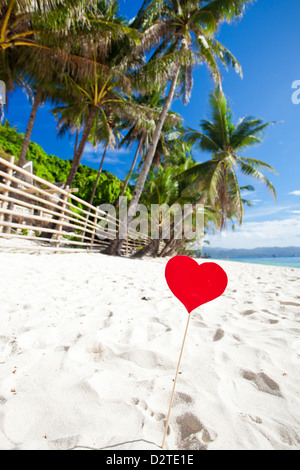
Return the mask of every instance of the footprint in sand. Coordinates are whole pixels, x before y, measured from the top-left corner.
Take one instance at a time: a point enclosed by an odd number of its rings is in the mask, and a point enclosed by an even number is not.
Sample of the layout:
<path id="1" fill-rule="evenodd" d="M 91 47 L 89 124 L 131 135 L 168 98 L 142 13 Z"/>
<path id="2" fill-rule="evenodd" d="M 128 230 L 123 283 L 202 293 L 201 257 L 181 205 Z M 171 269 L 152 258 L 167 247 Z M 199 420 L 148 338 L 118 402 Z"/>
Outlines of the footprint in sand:
<path id="1" fill-rule="evenodd" d="M 257 312 L 254 310 L 247 310 L 243 312 L 240 314 L 243 316 L 249 316 L 254 314 Z"/>
<path id="2" fill-rule="evenodd" d="M 251 420 L 255 423 L 258 424 L 262 424 L 263 422 L 261 418 L 250 415 L 248 415 Z"/>
<path id="3" fill-rule="evenodd" d="M 177 424 L 181 440 L 182 441 L 179 446 L 181 450 L 206 450 L 209 443 L 213 442 L 213 438 L 208 430 L 194 414 L 190 413 L 185 413 L 177 418 L 176 423 Z M 200 434 L 197 437 L 196 434 Z"/>
<path id="4" fill-rule="evenodd" d="M 282 398 L 283 398 L 279 385 L 269 377 L 269 376 L 262 372 L 263 373 L 256 374 L 250 371 L 242 371 L 242 374 L 243 378 L 251 382 L 256 385 L 257 389 L 262 392 L 265 393 Z"/>
<path id="5" fill-rule="evenodd" d="M 149 415 L 158 422 L 165 420 L 166 420 L 166 415 L 164 414 L 158 413 L 158 414 L 154 412 L 150 409 L 149 408 L 146 402 L 137 398 L 134 398 L 133 401 L 134 405 L 143 411 L 142 412 L 143 415 L 147 414 Z M 144 420 L 143 427 L 144 427 L 145 422 Z"/>
<path id="6" fill-rule="evenodd" d="M 221 340 L 221 338 L 222 340 L 225 334 L 223 330 L 222 329 L 218 329 L 215 334 L 213 341 L 213 342 L 217 342 Z"/>
<path id="7" fill-rule="evenodd" d="M 7 401 L 5 397 L 1 396 L 0 397 L 0 405 L 4 405 Z"/>
<path id="8" fill-rule="evenodd" d="M 287 306 L 300 307 L 300 304 L 299 303 L 291 302 L 281 302 L 282 307 L 283 306 Z"/>
<path id="9" fill-rule="evenodd" d="M 10 350 L 10 355 L 15 355 L 19 353 L 20 351 L 16 339 L 10 338 L 11 337 L 0 336 L 0 350 L 2 350 L 2 352 L 5 348 L 9 348 Z"/>
<path id="10" fill-rule="evenodd" d="M 176 406 L 182 404 L 190 404 L 194 402 L 193 398 L 190 396 L 182 392 L 176 392 L 174 398 L 174 406 Z"/>
<path id="11" fill-rule="evenodd" d="M 111 320 L 113 316 L 114 315 L 112 311 L 110 311 L 108 316 L 106 320 L 104 320 L 103 327 L 104 328 L 109 328 L 111 325 Z"/>

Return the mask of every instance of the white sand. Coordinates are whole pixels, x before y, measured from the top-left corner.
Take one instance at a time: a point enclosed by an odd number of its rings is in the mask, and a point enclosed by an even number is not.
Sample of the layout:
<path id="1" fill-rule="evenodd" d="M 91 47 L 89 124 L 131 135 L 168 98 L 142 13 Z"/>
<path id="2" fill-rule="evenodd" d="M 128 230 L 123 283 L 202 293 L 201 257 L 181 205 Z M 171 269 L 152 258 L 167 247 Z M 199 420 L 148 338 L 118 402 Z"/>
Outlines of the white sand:
<path id="1" fill-rule="evenodd" d="M 129 450 L 138 449 L 159 450 L 181 344 L 187 319 L 184 308 L 168 289 L 164 277 L 165 260 L 146 260 L 142 261 L 113 258 L 95 254 L 51 255 L 1 254 L 0 259 L 1 270 L 0 391 L 0 449 L 68 449 L 80 446 Z M 230 281 L 229 288 L 223 297 L 193 312 L 174 403 L 166 449 L 300 449 L 300 270 L 230 263 L 220 263 L 227 271 Z"/>

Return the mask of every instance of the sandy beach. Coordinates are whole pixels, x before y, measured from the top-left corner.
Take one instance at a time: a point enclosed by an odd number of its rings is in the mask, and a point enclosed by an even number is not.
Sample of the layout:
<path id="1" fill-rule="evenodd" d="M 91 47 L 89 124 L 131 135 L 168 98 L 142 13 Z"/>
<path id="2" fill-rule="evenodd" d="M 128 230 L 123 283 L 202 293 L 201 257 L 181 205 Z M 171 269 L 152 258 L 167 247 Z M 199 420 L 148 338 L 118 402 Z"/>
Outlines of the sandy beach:
<path id="1" fill-rule="evenodd" d="M 84 448 L 125 450 L 142 449 L 160 450 L 179 353 L 188 315 L 184 308 L 168 289 L 164 276 L 166 260 L 129 260 L 94 254 L 37 255 L 1 253 L 0 410 L 0 449 L 62 450 Z M 219 262 L 229 275 L 229 286 L 224 296 L 193 312 L 176 392 L 165 449 L 218 450 L 300 450 L 300 270 L 225 262 Z"/>

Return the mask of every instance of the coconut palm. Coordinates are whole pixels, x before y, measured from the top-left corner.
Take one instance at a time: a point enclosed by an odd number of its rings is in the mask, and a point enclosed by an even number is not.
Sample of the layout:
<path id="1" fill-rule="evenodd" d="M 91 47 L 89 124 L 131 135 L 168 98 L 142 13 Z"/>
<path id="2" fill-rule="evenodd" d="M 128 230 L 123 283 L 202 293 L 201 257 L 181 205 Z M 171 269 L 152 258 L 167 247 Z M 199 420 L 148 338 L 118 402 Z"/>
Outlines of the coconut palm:
<path id="1" fill-rule="evenodd" d="M 2 0 L 0 7 L 0 44 L 1 56 L 0 69 L 2 78 L 6 83 L 8 89 L 13 89 L 14 82 L 18 82 L 24 66 L 31 62 L 35 63 L 35 67 L 42 71 L 46 62 L 42 59 L 47 55 L 48 66 L 44 72 L 46 77 L 52 62 L 55 68 L 57 57 L 65 62 L 72 57 L 72 61 L 76 59 L 76 53 L 70 55 L 70 46 L 73 42 L 76 30 L 74 26 L 79 24 L 84 32 L 84 27 L 89 28 L 88 19 L 85 14 L 86 10 L 98 3 L 92 0 L 45 0 L 40 2 L 25 0 Z"/>
<path id="2" fill-rule="evenodd" d="M 34 2 L 26 0 L 8 0 L 2 2 L 0 6 L 0 48 L 2 52 L 0 59 L 0 75 L 6 83 L 8 90 L 12 90 L 15 84 L 24 87 L 28 79 L 34 82 L 33 105 L 19 160 L 20 167 L 24 164 L 33 126 L 39 105 L 51 92 L 55 93 L 63 75 L 69 73 L 77 77 L 87 76 L 92 73 L 96 54 L 98 61 L 107 55 L 113 42 L 129 34 L 129 30 L 117 13 L 118 3 L 114 0 L 104 0 L 100 2 L 93 0 L 55 0 L 39 2 Z M 135 31 L 131 31 L 131 36 L 135 41 L 138 35 Z"/>
<path id="3" fill-rule="evenodd" d="M 130 90 L 130 81 L 126 76 L 126 67 L 123 73 L 123 64 L 119 67 L 103 67 L 100 71 L 98 66 L 95 63 L 94 77 L 81 80 L 75 80 L 69 75 L 65 77 L 65 85 L 62 91 L 63 100 L 68 104 L 56 108 L 52 111 L 57 115 L 60 115 L 60 122 L 65 122 L 68 128 L 72 121 L 83 124 L 83 132 L 78 146 L 74 156 L 71 170 L 67 180 L 67 185 L 71 187 L 73 183 L 77 171 L 86 145 L 89 140 L 94 126 L 97 126 L 97 122 L 102 122 L 102 135 L 104 130 L 108 140 L 113 137 L 113 132 L 110 121 L 113 114 L 117 115 L 120 120 L 150 119 L 151 115 L 151 109 L 133 102 L 124 94 Z"/>
<path id="4" fill-rule="evenodd" d="M 195 195 L 191 198 L 187 199 L 184 195 L 184 189 L 187 184 L 178 180 L 177 176 L 195 164 L 189 153 L 186 155 L 186 147 L 183 152 L 179 148 L 177 157 L 177 161 L 185 160 L 181 165 L 163 165 L 159 167 L 155 167 L 150 172 L 140 201 L 147 206 L 151 214 L 151 223 L 159 228 L 159 236 L 157 240 L 152 240 L 144 249 L 140 251 L 134 256 L 139 258 L 152 252 L 157 257 L 160 247 L 160 243 L 163 239 L 165 229 L 170 229 L 170 240 L 174 241 L 177 228 L 183 224 L 188 216 L 195 211 L 199 202 L 199 196 Z M 152 205 L 155 204 L 161 207 L 164 212 L 167 206 L 175 208 L 175 204 L 182 206 L 187 203 L 190 203 L 190 211 L 185 210 L 181 215 L 177 214 L 175 219 L 172 209 L 163 215 L 160 213 L 156 214 L 152 214 L 151 209 Z M 179 240 L 175 240 L 177 247 L 181 246 L 185 241 L 184 237 Z M 169 216 L 171 224 L 168 228 L 165 223 L 169 223 Z M 167 249 L 169 246 L 169 240 L 167 240 Z M 168 218 L 164 219 L 165 215 Z"/>
<path id="5" fill-rule="evenodd" d="M 137 160 L 140 155 L 142 156 L 140 167 L 141 167 L 144 161 L 144 157 L 149 147 L 156 125 L 156 120 L 158 117 L 164 104 L 164 99 L 160 90 L 155 90 L 151 93 L 136 97 L 132 97 L 132 103 L 136 103 L 137 105 L 146 107 L 149 111 L 149 115 L 145 116 L 141 113 L 133 123 L 131 118 L 125 122 L 123 127 L 129 131 L 121 142 L 120 147 L 125 145 L 127 147 L 133 146 L 137 142 L 138 144 L 131 167 L 124 184 L 118 203 L 119 206 L 120 199 L 124 194 L 128 186 L 132 174 L 136 165 Z M 163 154 L 164 155 L 169 157 L 170 151 L 167 141 L 166 133 L 163 133 L 155 155 L 154 162 L 158 168 L 160 166 Z M 181 121 L 181 117 L 175 113 L 169 112 L 166 119 L 165 126 L 168 126 L 167 131 L 174 131 L 174 126 L 177 126 Z M 148 116 L 152 114 L 151 119 Z"/>
<path id="6" fill-rule="evenodd" d="M 211 120 L 203 120 L 200 124 L 201 131 L 188 130 L 185 137 L 189 143 L 195 145 L 203 152 L 209 153 L 213 156 L 209 161 L 196 165 L 180 175 L 178 179 L 194 178 L 188 189 L 190 192 L 197 191 L 207 192 L 208 196 L 207 201 L 211 206 L 220 212 L 220 230 L 226 228 L 228 215 L 234 213 L 240 225 L 243 220 L 244 206 L 237 173 L 238 169 L 244 175 L 253 177 L 258 181 L 263 182 L 276 199 L 276 191 L 270 180 L 263 174 L 261 169 L 277 173 L 269 164 L 253 158 L 242 156 L 240 152 L 262 142 L 262 134 L 272 123 L 265 123 L 261 120 L 253 117 L 245 117 L 236 124 L 233 123 L 231 110 L 225 96 L 219 87 L 210 96 L 209 102 L 210 106 Z"/>
<path id="7" fill-rule="evenodd" d="M 145 158 L 144 164 L 131 201 L 127 221 L 128 227 L 134 215 L 152 164 L 163 127 L 174 98 L 179 80 L 181 84 L 181 93 L 186 102 L 189 97 L 193 86 L 192 75 L 193 69 L 197 63 L 205 63 L 209 68 L 214 79 L 220 82 L 221 78 L 217 61 L 219 58 L 225 66 L 232 66 L 241 73 L 241 68 L 234 56 L 220 43 L 213 36 L 222 21 L 229 21 L 244 12 L 246 4 L 253 0 L 214 0 L 206 2 L 191 0 L 154 0 L 150 2 L 144 2 L 141 10 L 132 24 L 146 31 L 146 36 L 150 34 L 160 43 L 145 69 L 146 78 L 142 73 L 136 74 L 136 81 L 141 87 L 141 78 L 144 86 L 156 80 L 157 74 L 171 81 L 169 91 L 155 130 L 151 144 Z M 120 254 L 124 240 L 114 240 L 107 251 L 108 254 Z"/>
<path id="8" fill-rule="evenodd" d="M 176 202 L 179 197 L 179 184 L 174 177 L 179 171 L 174 168 L 169 168 L 166 170 L 161 166 L 153 169 L 149 174 L 142 197 L 140 202 L 146 206 L 150 211 L 149 226 L 154 224 L 155 226 L 159 227 L 159 237 L 150 241 L 150 243 L 144 248 L 133 255 L 133 258 L 141 258 L 144 256 L 151 254 L 156 257 L 158 254 L 161 240 L 162 240 L 164 224 L 163 216 L 161 212 L 155 214 L 151 209 L 154 204 L 161 207 L 165 204 L 171 206 Z"/>
<path id="9" fill-rule="evenodd" d="M 93 45 L 92 50 L 96 48 L 98 57 L 101 53 L 105 55 L 110 50 L 112 41 L 127 36 L 130 30 L 124 23 L 117 14 L 118 4 L 115 0 L 45 0 L 41 1 L 23 0 L 2 0 L 0 7 L 0 47 L 7 57 L 15 50 L 20 48 L 23 54 L 29 51 L 43 54 L 34 56 L 39 59 L 49 52 L 48 59 L 65 58 L 65 63 L 78 59 L 77 64 L 93 63 L 93 59 L 87 54 Z M 139 36 L 131 30 L 136 41 Z"/>
<path id="10" fill-rule="evenodd" d="M 210 207 L 208 203 L 210 195 L 205 192 L 199 193 L 200 188 L 194 189 L 191 194 L 190 188 L 191 180 L 187 177 L 184 179 L 185 183 L 185 188 L 181 193 L 181 203 L 189 204 L 189 209 L 185 211 L 181 218 L 171 224 L 171 235 L 170 240 L 167 240 L 165 245 L 159 256 L 162 257 L 169 257 L 181 251 L 185 243 L 191 243 L 191 241 L 187 241 L 185 237 L 180 240 L 176 239 L 175 235 L 177 228 L 183 224 L 186 218 L 200 210 L 203 211 L 204 219 L 204 229 L 215 232 L 220 229 L 221 219 L 221 213 L 216 207 L 214 208 Z M 236 212 L 236 207 L 234 198 L 235 190 L 229 190 L 228 209 L 227 218 L 231 220 L 233 229 L 235 228 L 234 224 L 234 220 L 237 216 Z M 240 191 L 254 191 L 254 187 L 250 185 L 240 188 Z M 243 198 L 242 201 L 243 205 L 250 207 L 253 205 L 250 201 Z M 202 235 L 204 234 L 196 234 L 196 238 Z M 181 182 L 181 178 L 174 178 Z"/>
<path id="11" fill-rule="evenodd" d="M 118 117 L 112 116 L 105 120 L 101 119 L 101 115 L 99 122 L 95 121 L 94 128 L 91 133 L 91 144 L 95 147 L 100 143 L 104 148 L 103 155 L 101 159 L 99 168 L 95 182 L 93 188 L 90 200 L 90 204 L 93 205 L 95 196 L 97 191 L 98 185 L 102 172 L 105 159 L 109 148 L 117 149 L 118 143 L 122 140 L 121 127 L 122 129 L 121 123 Z"/>
<path id="12" fill-rule="evenodd" d="M 36 119 L 38 109 L 41 103 L 47 99 L 45 97 L 43 100 L 43 92 L 41 87 L 33 92 L 32 101 L 32 107 L 27 127 L 19 157 L 18 162 L 18 166 L 22 168 L 25 165 L 27 152 L 30 142 L 34 124 Z"/>
<path id="13" fill-rule="evenodd" d="M 93 80 L 88 78 L 81 81 L 75 81 L 70 75 L 66 75 L 65 80 L 65 91 L 69 96 L 68 100 L 71 104 L 57 108 L 53 111 L 61 114 L 61 119 L 69 119 L 71 112 L 78 122 L 78 116 L 82 117 L 84 121 L 84 127 L 81 139 L 75 152 L 71 170 L 66 183 L 70 187 L 72 186 L 86 145 L 89 140 L 92 129 L 100 114 L 109 134 L 109 128 L 108 115 L 110 106 L 122 101 L 122 97 L 118 93 L 118 89 L 120 85 L 120 78 L 115 71 L 112 72 L 105 70 L 106 73 L 99 73 L 95 64 L 95 72 Z"/>
<path id="14" fill-rule="evenodd" d="M 93 126 L 100 113 L 109 133 L 108 116 L 112 115 L 112 108 L 122 119 L 126 119 L 130 112 L 135 113 L 126 95 L 131 90 L 132 80 L 128 75 L 128 70 L 132 71 L 139 65 L 140 57 L 134 52 L 140 35 L 136 30 L 127 26 L 125 21 L 118 13 L 118 2 L 114 0 L 102 0 L 97 3 L 97 7 L 88 11 L 87 15 L 91 24 L 103 29 L 109 37 L 106 48 L 102 49 L 99 45 L 98 35 L 94 35 L 94 46 L 86 53 L 86 57 L 90 57 L 93 61 L 93 68 L 91 76 L 79 77 L 73 74 L 65 74 L 62 95 L 67 95 L 66 100 L 67 104 L 66 111 L 62 110 L 62 114 L 70 115 L 69 106 L 73 107 L 75 116 L 82 116 L 84 123 L 82 137 L 74 156 L 71 170 L 67 182 L 67 186 L 72 186 L 77 171 L 87 142 Z M 104 43 L 102 39 L 100 46 Z M 136 115 L 139 109 L 135 111 Z"/>

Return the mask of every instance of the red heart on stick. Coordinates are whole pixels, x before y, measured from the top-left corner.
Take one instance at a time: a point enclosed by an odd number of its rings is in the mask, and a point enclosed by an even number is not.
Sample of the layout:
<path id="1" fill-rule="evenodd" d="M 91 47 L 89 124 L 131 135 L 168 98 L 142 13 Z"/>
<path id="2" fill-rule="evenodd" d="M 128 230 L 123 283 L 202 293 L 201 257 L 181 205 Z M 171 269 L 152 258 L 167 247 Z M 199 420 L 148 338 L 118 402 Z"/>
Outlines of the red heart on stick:
<path id="1" fill-rule="evenodd" d="M 189 314 L 198 307 L 211 301 L 221 296 L 225 291 L 228 285 L 228 278 L 226 273 L 218 264 L 211 262 L 199 265 L 194 259 L 186 256 L 176 256 L 169 261 L 166 267 L 165 274 L 166 280 L 169 287 L 172 292 L 180 301 L 185 307 Z"/>

